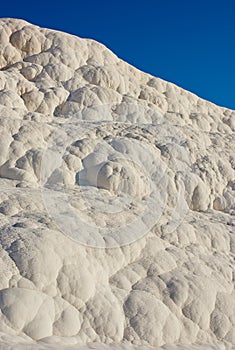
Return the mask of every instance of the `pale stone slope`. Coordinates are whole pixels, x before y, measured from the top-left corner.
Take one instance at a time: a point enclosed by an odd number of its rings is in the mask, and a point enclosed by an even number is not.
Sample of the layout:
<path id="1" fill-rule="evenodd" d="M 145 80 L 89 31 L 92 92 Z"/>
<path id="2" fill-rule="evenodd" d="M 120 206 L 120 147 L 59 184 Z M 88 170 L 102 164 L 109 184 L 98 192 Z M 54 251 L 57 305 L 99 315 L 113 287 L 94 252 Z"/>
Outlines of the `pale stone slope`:
<path id="1" fill-rule="evenodd" d="M 235 112 L 212 104 L 170 83 L 141 72 L 118 58 L 102 45 L 92 40 L 82 39 L 56 31 L 40 28 L 21 20 L 11 19 L 0 19 L 0 274 L 0 330 L 3 342 L 16 336 L 30 344 L 35 340 L 42 344 L 52 343 L 85 345 L 90 342 L 113 343 L 130 342 L 137 346 L 161 346 L 165 344 L 197 343 L 210 344 L 224 343 L 231 346 L 235 340 Z"/>

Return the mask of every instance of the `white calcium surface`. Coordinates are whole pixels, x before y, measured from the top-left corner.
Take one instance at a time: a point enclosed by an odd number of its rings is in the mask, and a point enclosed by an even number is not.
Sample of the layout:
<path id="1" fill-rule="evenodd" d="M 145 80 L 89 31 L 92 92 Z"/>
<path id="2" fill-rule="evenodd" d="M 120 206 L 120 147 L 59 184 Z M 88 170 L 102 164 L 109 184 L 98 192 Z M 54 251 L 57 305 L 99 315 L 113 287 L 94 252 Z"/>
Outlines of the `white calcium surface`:
<path id="1" fill-rule="evenodd" d="M 232 349 L 235 337 L 235 112 L 215 105 L 172 84 L 144 73 L 124 62 L 99 43 L 60 32 L 38 27 L 18 19 L 0 19 L 0 349 L 140 349 L 148 348 L 177 349 Z"/>

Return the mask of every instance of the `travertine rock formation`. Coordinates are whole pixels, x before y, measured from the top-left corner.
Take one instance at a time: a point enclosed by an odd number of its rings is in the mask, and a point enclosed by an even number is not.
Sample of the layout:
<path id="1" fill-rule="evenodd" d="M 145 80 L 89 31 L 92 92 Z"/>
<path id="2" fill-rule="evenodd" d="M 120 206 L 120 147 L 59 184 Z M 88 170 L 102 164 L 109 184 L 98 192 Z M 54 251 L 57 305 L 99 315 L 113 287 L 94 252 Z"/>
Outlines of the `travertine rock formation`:
<path id="1" fill-rule="evenodd" d="M 182 344 L 194 344 L 191 349 L 220 349 L 231 348 L 235 339 L 235 112 L 212 104 L 170 83 L 141 72 L 118 58 L 102 45 L 92 40 L 82 39 L 56 31 L 40 28 L 21 20 L 1 18 L 0 23 L 0 294 L 0 349 L 60 349 L 80 345 L 83 350 L 89 342 L 95 349 L 107 348 L 108 343 L 114 349 L 129 349 L 140 346 L 157 347 L 169 344 L 169 349 Z"/>

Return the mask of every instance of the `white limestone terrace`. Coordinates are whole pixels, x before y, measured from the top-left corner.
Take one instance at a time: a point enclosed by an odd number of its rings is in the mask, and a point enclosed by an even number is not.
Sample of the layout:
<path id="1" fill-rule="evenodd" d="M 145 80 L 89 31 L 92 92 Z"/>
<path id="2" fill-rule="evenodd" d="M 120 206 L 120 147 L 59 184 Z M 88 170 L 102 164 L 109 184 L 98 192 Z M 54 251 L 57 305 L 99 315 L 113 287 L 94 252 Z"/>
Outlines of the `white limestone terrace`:
<path id="1" fill-rule="evenodd" d="M 235 112 L 212 104 L 170 83 L 142 72 L 122 61 L 105 47 L 95 41 L 32 25 L 22 20 L 0 18 L 0 317 L 0 349 L 137 349 L 141 348 L 186 349 L 233 349 L 235 339 Z"/>

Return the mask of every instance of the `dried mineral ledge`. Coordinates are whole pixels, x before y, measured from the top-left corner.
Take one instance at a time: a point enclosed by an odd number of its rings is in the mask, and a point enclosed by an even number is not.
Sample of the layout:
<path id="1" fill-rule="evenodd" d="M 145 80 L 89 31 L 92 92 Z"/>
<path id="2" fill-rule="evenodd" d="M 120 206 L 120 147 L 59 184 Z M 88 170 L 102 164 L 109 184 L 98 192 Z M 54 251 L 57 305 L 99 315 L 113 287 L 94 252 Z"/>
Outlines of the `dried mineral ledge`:
<path id="1" fill-rule="evenodd" d="M 0 315 L 0 349 L 137 349 L 141 348 L 186 349 L 232 349 L 235 337 L 235 112 L 212 104 L 172 84 L 144 73 L 124 62 L 99 43 L 60 32 L 38 27 L 18 19 L 0 19 Z"/>

